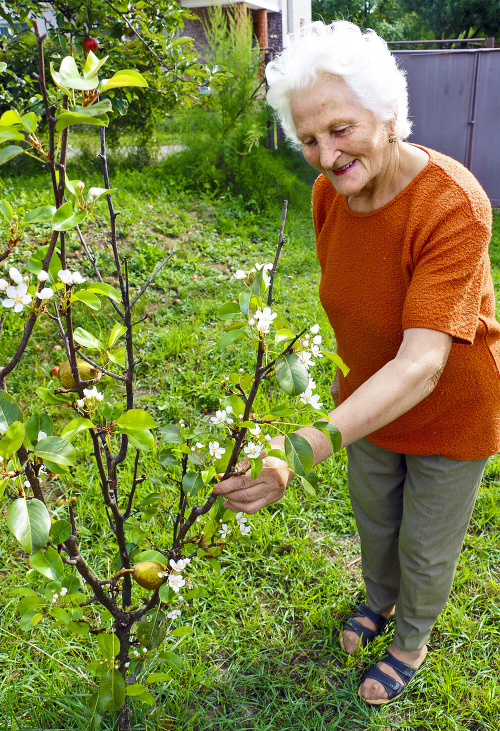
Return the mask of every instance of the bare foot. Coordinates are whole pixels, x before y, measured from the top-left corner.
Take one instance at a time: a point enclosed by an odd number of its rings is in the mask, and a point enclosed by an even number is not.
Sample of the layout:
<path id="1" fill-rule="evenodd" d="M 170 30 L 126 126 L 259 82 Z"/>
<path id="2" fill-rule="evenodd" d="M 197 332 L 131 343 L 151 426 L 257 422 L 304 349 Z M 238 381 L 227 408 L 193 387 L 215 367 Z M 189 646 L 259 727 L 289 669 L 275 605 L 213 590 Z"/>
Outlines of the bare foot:
<path id="1" fill-rule="evenodd" d="M 361 639 L 354 631 L 348 630 L 344 630 L 341 639 L 341 643 L 342 647 L 347 654 L 353 654 L 357 649 Z M 369 618 L 361 616 L 362 617 L 356 617 L 356 622 L 365 627 L 372 630 L 376 629 L 375 625 Z M 391 609 L 385 612 L 381 613 L 387 619 L 395 614 L 395 607 L 392 607 Z"/>
<path id="2" fill-rule="evenodd" d="M 391 654 L 397 659 L 414 668 L 419 668 L 424 661 L 427 654 L 427 647 L 425 646 L 421 649 L 415 652 L 404 652 L 398 649 L 392 644 L 388 649 Z M 378 681 L 371 679 L 366 679 L 360 687 L 360 694 L 363 699 L 372 701 L 374 700 L 387 699 L 388 695 L 386 689 Z M 380 670 L 396 680 L 397 682 L 401 683 L 401 678 L 393 668 L 382 662 L 378 662 L 377 666 Z"/>

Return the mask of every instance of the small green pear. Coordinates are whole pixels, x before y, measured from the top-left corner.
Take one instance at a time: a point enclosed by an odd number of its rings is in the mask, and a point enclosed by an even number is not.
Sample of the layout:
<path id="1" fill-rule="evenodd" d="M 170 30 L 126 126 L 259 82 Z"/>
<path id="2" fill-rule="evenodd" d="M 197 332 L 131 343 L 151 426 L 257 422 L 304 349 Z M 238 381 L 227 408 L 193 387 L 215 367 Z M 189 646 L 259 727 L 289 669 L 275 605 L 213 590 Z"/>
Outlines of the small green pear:
<path id="1" fill-rule="evenodd" d="M 101 371 L 85 361 L 83 359 L 77 358 L 77 367 L 82 381 L 99 380 L 102 375 Z M 74 388 L 76 384 L 72 374 L 70 361 L 66 359 L 59 367 L 58 376 L 64 389 Z"/>
<path id="2" fill-rule="evenodd" d="M 132 569 L 132 577 L 140 586 L 148 590 L 152 591 L 159 588 L 164 582 L 164 568 L 158 561 L 142 561 L 134 565 Z"/>

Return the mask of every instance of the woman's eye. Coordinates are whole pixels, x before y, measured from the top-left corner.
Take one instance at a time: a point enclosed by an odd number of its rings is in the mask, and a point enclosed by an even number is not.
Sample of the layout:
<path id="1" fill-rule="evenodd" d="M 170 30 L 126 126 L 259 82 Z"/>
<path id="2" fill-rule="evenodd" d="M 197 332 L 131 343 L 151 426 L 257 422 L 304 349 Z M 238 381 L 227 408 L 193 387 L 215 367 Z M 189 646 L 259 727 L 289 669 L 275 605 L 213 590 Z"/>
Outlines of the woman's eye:
<path id="1" fill-rule="evenodd" d="M 346 133 L 350 130 L 350 127 L 346 127 L 344 128 L 336 129 L 334 130 L 334 134 L 338 135 L 342 135 Z"/>
<path id="2" fill-rule="evenodd" d="M 316 140 L 313 138 L 314 139 L 310 139 L 306 140 L 303 142 L 304 146 L 311 146 L 315 144 Z"/>

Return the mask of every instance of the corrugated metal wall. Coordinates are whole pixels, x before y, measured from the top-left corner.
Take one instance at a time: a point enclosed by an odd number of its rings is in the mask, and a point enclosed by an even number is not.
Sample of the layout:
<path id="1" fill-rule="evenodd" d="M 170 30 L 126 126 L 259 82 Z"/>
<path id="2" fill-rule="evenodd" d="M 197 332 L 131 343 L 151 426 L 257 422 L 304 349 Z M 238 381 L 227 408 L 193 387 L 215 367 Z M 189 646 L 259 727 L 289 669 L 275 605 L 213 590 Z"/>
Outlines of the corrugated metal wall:
<path id="1" fill-rule="evenodd" d="M 400 64 L 407 72 L 410 106 L 410 115 L 413 122 L 413 131 L 409 140 L 419 143 L 449 155 L 468 167 L 478 179 L 491 199 L 492 205 L 500 206 L 500 49 L 473 50 L 403 51 L 394 52 Z"/>

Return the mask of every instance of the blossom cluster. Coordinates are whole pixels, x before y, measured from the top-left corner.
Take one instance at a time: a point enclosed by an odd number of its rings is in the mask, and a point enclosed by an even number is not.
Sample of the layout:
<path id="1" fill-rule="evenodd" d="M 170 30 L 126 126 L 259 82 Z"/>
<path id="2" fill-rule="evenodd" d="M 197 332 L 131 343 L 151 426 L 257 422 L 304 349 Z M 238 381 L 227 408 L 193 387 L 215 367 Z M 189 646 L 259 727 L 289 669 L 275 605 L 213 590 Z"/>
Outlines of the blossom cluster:
<path id="1" fill-rule="evenodd" d="M 182 572 L 190 562 L 190 558 L 181 558 L 176 561 L 174 559 L 170 559 L 169 564 L 171 568 L 171 572 L 168 575 L 168 581 L 169 587 L 178 594 L 180 590 L 186 583 L 186 581 L 182 575 Z M 179 610 L 173 610 L 173 612 L 168 615 L 171 619 L 181 615 Z M 160 578 L 164 578 L 166 571 L 162 571 L 157 573 Z M 173 616 L 176 612 L 176 616 Z"/>
<path id="2" fill-rule="evenodd" d="M 9 272 L 10 278 L 14 284 L 10 284 L 6 279 L 0 279 L 0 292 L 5 292 L 6 297 L 2 302 L 3 307 L 8 308 L 12 308 L 15 313 L 21 312 L 24 308 L 32 303 L 34 296 L 28 293 L 29 275 L 22 275 L 16 267 L 10 267 Z M 77 271 L 72 272 L 66 269 L 58 271 L 58 278 L 65 284 L 71 286 L 75 284 L 81 284 L 87 280 Z M 44 287 L 36 293 L 36 298 L 42 301 L 51 299 L 54 295 L 54 289 L 50 287 Z M 41 283 L 46 282 L 49 277 L 48 272 L 41 270 L 37 276 L 37 280 Z"/>
<path id="3" fill-rule="evenodd" d="M 247 524 L 247 518 L 240 512 L 236 514 L 235 518 L 241 534 L 242 536 L 246 536 L 250 535 L 251 531 L 251 526 Z M 231 528 L 226 523 L 222 523 L 219 531 L 222 538 L 226 539 L 231 532 Z"/>
<path id="4" fill-rule="evenodd" d="M 248 324 L 251 326 L 256 326 L 258 331 L 263 334 L 266 334 L 270 332 L 270 328 L 274 319 L 277 317 L 277 313 L 273 313 L 270 307 L 264 307 L 262 311 L 259 308 L 249 319 Z"/>
<path id="5" fill-rule="evenodd" d="M 83 399 L 77 399 L 77 406 L 80 408 L 84 408 L 85 402 L 94 399 L 98 402 L 103 401 L 104 395 L 97 390 L 96 385 L 92 389 L 86 388 L 83 389 L 84 397 Z"/>
<path id="6" fill-rule="evenodd" d="M 239 280 L 243 280 L 250 279 L 251 276 L 262 270 L 262 278 L 266 288 L 270 285 L 271 278 L 269 273 L 273 267 L 273 263 L 268 263 L 262 264 L 256 263 L 254 268 L 251 268 L 247 273 L 243 270 L 239 269 L 235 272 L 234 277 Z"/>

